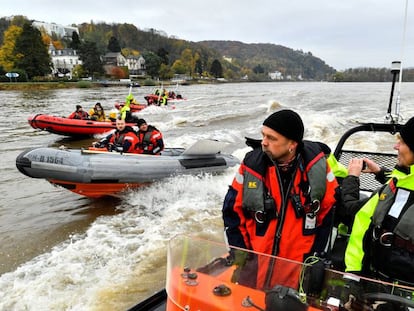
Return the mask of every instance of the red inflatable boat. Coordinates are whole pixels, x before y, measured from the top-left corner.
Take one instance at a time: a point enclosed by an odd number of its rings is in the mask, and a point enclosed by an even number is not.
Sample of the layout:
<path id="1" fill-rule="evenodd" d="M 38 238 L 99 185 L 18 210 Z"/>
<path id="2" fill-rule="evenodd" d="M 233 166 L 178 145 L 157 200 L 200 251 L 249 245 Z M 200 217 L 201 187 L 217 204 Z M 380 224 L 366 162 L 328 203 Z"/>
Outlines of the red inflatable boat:
<path id="1" fill-rule="evenodd" d="M 68 136 L 91 136 L 95 134 L 100 134 L 111 131 L 116 128 L 115 122 L 109 121 L 101 121 L 87 120 L 71 119 L 63 117 L 56 116 L 44 114 L 37 114 L 29 117 L 28 120 L 29 124 L 35 129 L 39 129 L 47 131 L 51 133 Z M 133 127 L 136 124 L 126 124 Z"/>

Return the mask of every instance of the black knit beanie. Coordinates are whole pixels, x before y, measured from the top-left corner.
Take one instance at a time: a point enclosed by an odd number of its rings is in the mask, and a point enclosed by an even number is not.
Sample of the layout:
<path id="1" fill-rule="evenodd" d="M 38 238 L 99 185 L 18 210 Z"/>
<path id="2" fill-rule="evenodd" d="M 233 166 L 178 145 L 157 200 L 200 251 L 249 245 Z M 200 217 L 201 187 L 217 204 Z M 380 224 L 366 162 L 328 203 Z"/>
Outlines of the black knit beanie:
<path id="1" fill-rule="evenodd" d="M 284 110 L 280 110 L 274 113 L 264 120 L 263 125 L 264 125 L 274 130 L 289 139 L 291 139 L 297 142 L 302 142 L 303 137 L 304 133 L 304 126 L 301 117 L 295 112 L 291 110 L 286 109 Z"/>
<path id="2" fill-rule="evenodd" d="M 401 127 L 400 134 L 405 144 L 407 144 L 411 151 L 414 152 L 414 117 L 413 117 L 407 121 L 406 124 Z"/>
<path id="3" fill-rule="evenodd" d="M 144 119 L 138 119 L 137 122 L 136 121 L 138 127 L 139 127 L 144 124 L 148 124 L 147 123 Z"/>

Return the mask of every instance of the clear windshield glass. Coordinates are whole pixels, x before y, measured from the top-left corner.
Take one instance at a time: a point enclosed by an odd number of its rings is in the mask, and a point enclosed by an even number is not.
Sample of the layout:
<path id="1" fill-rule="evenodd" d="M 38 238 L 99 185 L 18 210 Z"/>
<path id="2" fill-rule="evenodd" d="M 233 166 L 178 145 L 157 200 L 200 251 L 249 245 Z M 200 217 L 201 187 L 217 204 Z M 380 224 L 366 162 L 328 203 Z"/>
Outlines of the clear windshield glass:
<path id="1" fill-rule="evenodd" d="M 168 250 L 167 281 L 168 305 L 167 310 L 264 310 L 268 311 L 327 310 L 414 310 L 414 288 L 395 284 L 382 282 L 336 271 L 329 269 L 326 261 L 318 258 L 311 258 L 304 264 L 262 254 L 233 249 L 229 253 L 229 248 L 224 244 L 187 236 L 178 236 L 170 241 Z"/>

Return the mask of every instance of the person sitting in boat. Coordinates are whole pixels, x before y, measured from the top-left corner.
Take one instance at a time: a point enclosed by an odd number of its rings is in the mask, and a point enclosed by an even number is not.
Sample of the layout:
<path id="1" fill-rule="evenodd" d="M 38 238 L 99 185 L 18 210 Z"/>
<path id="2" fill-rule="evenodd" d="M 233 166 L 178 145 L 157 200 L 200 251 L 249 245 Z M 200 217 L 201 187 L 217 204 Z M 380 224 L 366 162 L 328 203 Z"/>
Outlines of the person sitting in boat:
<path id="1" fill-rule="evenodd" d="M 138 142 L 138 138 L 133 128 L 129 126 L 126 126 L 125 120 L 119 117 L 116 121 L 116 130 L 112 133 L 98 142 L 94 142 L 93 146 L 97 148 L 102 148 L 106 147 L 108 151 L 112 151 L 130 153 L 137 153 L 135 147 Z"/>
<path id="2" fill-rule="evenodd" d="M 345 253 L 346 272 L 349 272 L 413 287 L 414 283 L 414 221 L 413 217 L 414 213 L 414 117 L 407 121 L 401 128 L 394 148 L 398 153 L 396 168 L 392 171 L 387 182 L 371 196 L 355 215 L 349 240 Z M 363 171 L 377 174 L 381 173 L 380 167 L 373 162 L 366 159 L 351 159 L 348 179 L 352 178 L 359 183 L 359 177 L 363 167 L 363 161 L 366 161 L 367 166 Z M 342 192 L 351 190 L 343 189 Z"/>
<path id="3" fill-rule="evenodd" d="M 162 106 L 167 105 L 168 99 L 168 92 L 166 89 L 160 90 L 162 89 L 158 89 L 154 91 L 154 95 L 156 95 L 156 97 L 150 96 L 145 97 L 145 98 L 147 101 L 148 105 L 153 105 Z"/>
<path id="4" fill-rule="evenodd" d="M 356 215 L 370 198 L 370 197 L 363 194 L 360 190 L 360 174 L 375 174 L 375 180 L 381 184 L 385 184 L 393 177 L 399 177 L 407 175 L 409 171 L 406 166 L 401 166 L 398 161 L 392 170 L 381 166 L 371 159 L 365 158 L 350 158 L 346 175 L 341 181 L 340 193 L 341 199 L 341 203 L 336 208 L 335 215 L 336 221 L 335 225 L 338 229 L 338 235 L 332 249 L 332 265 L 335 270 L 345 271 L 345 253 L 348 241 Z"/>
<path id="5" fill-rule="evenodd" d="M 76 110 L 72 113 L 70 114 L 68 118 L 71 119 L 89 120 L 89 116 L 87 112 L 83 110 L 82 106 L 80 105 L 76 105 Z"/>
<path id="6" fill-rule="evenodd" d="M 106 121 L 106 116 L 103 108 L 101 104 L 98 101 L 92 109 L 90 109 L 89 114 L 91 120 L 100 121 Z"/>
<path id="7" fill-rule="evenodd" d="M 154 100 L 152 96 L 145 96 L 144 98 L 146 99 L 147 103 L 147 105 L 153 105 L 155 104 Z"/>
<path id="8" fill-rule="evenodd" d="M 159 155 L 164 148 L 164 144 L 162 135 L 160 131 L 155 127 L 147 124 L 147 122 L 143 119 L 138 119 L 137 124 L 139 130 L 137 134 L 138 138 L 138 142 L 135 147 L 138 153 L 142 154 L 146 154 Z"/>
<path id="9" fill-rule="evenodd" d="M 170 91 L 168 94 L 168 98 L 173 99 L 181 99 L 183 98 L 182 95 L 173 91 Z"/>
<path id="10" fill-rule="evenodd" d="M 172 99 L 175 99 L 176 97 L 176 93 L 173 91 L 169 91 L 168 93 L 168 97 Z"/>

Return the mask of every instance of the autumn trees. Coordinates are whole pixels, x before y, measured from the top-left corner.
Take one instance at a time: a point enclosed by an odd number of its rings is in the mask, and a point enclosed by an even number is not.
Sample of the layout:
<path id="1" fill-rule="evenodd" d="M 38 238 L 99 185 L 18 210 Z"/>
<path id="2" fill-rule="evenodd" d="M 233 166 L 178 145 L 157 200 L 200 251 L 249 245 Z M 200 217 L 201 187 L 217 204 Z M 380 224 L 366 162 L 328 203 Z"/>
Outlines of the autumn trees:
<path id="1" fill-rule="evenodd" d="M 0 49 L 0 66 L 2 66 L 5 71 L 10 71 L 14 68 L 14 64 L 16 60 L 16 57 L 14 53 L 14 50 L 17 37 L 19 37 L 22 31 L 22 28 L 14 25 L 11 25 L 4 33 L 4 37 L 3 42 L 4 42 Z"/>
<path id="2" fill-rule="evenodd" d="M 43 43 L 41 34 L 39 30 L 35 28 L 27 22 L 23 27 L 21 34 L 16 39 L 13 52 L 16 58 L 14 62 L 14 67 L 25 70 L 26 73 L 29 80 L 36 76 L 44 76 L 50 73 L 51 69 L 51 60 L 46 45 Z"/>
<path id="3" fill-rule="evenodd" d="M 37 29 L 31 26 L 31 22 L 24 17 L 20 16 L 11 20 L 0 18 L 0 72 L 21 71 L 26 78 L 31 79 L 37 76 L 47 76 L 53 71 L 48 49 L 52 44 L 55 49 L 71 48 L 77 51 L 82 64 L 73 69 L 73 75 L 98 77 L 104 75 L 102 57 L 108 52 L 121 52 L 125 57 L 142 55 L 145 60 L 146 72 L 152 79 L 170 79 L 178 74 L 193 78 L 208 77 L 221 77 L 224 70 L 217 70 L 217 63 L 221 66 L 219 56 L 203 46 L 190 42 L 173 38 L 168 38 L 165 33 L 161 33 L 154 29 L 147 31 L 138 30 L 134 25 L 122 24 L 86 23 L 78 25 L 79 33 L 73 32 L 71 37 L 60 38 L 55 33 L 49 34 L 43 29 Z M 121 72 L 113 70 L 105 74 L 116 77 L 120 76 Z M 214 66 L 211 65 L 215 59 Z"/>
<path id="4" fill-rule="evenodd" d="M 11 71 L 18 72 L 20 76 L 20 80 L 31 79 L 36 76 L 43 76 L 50 73 L 51 63 L 47 48 L 42 39 L 42 36 L 39 30 L 35 28 L 28 22 L 25 22 L 22 27 L 12 24 L 8 28 L 4 33 L 3 43 L 0 49 L 0 65 L 4 71 L 10 72 Z"/>

